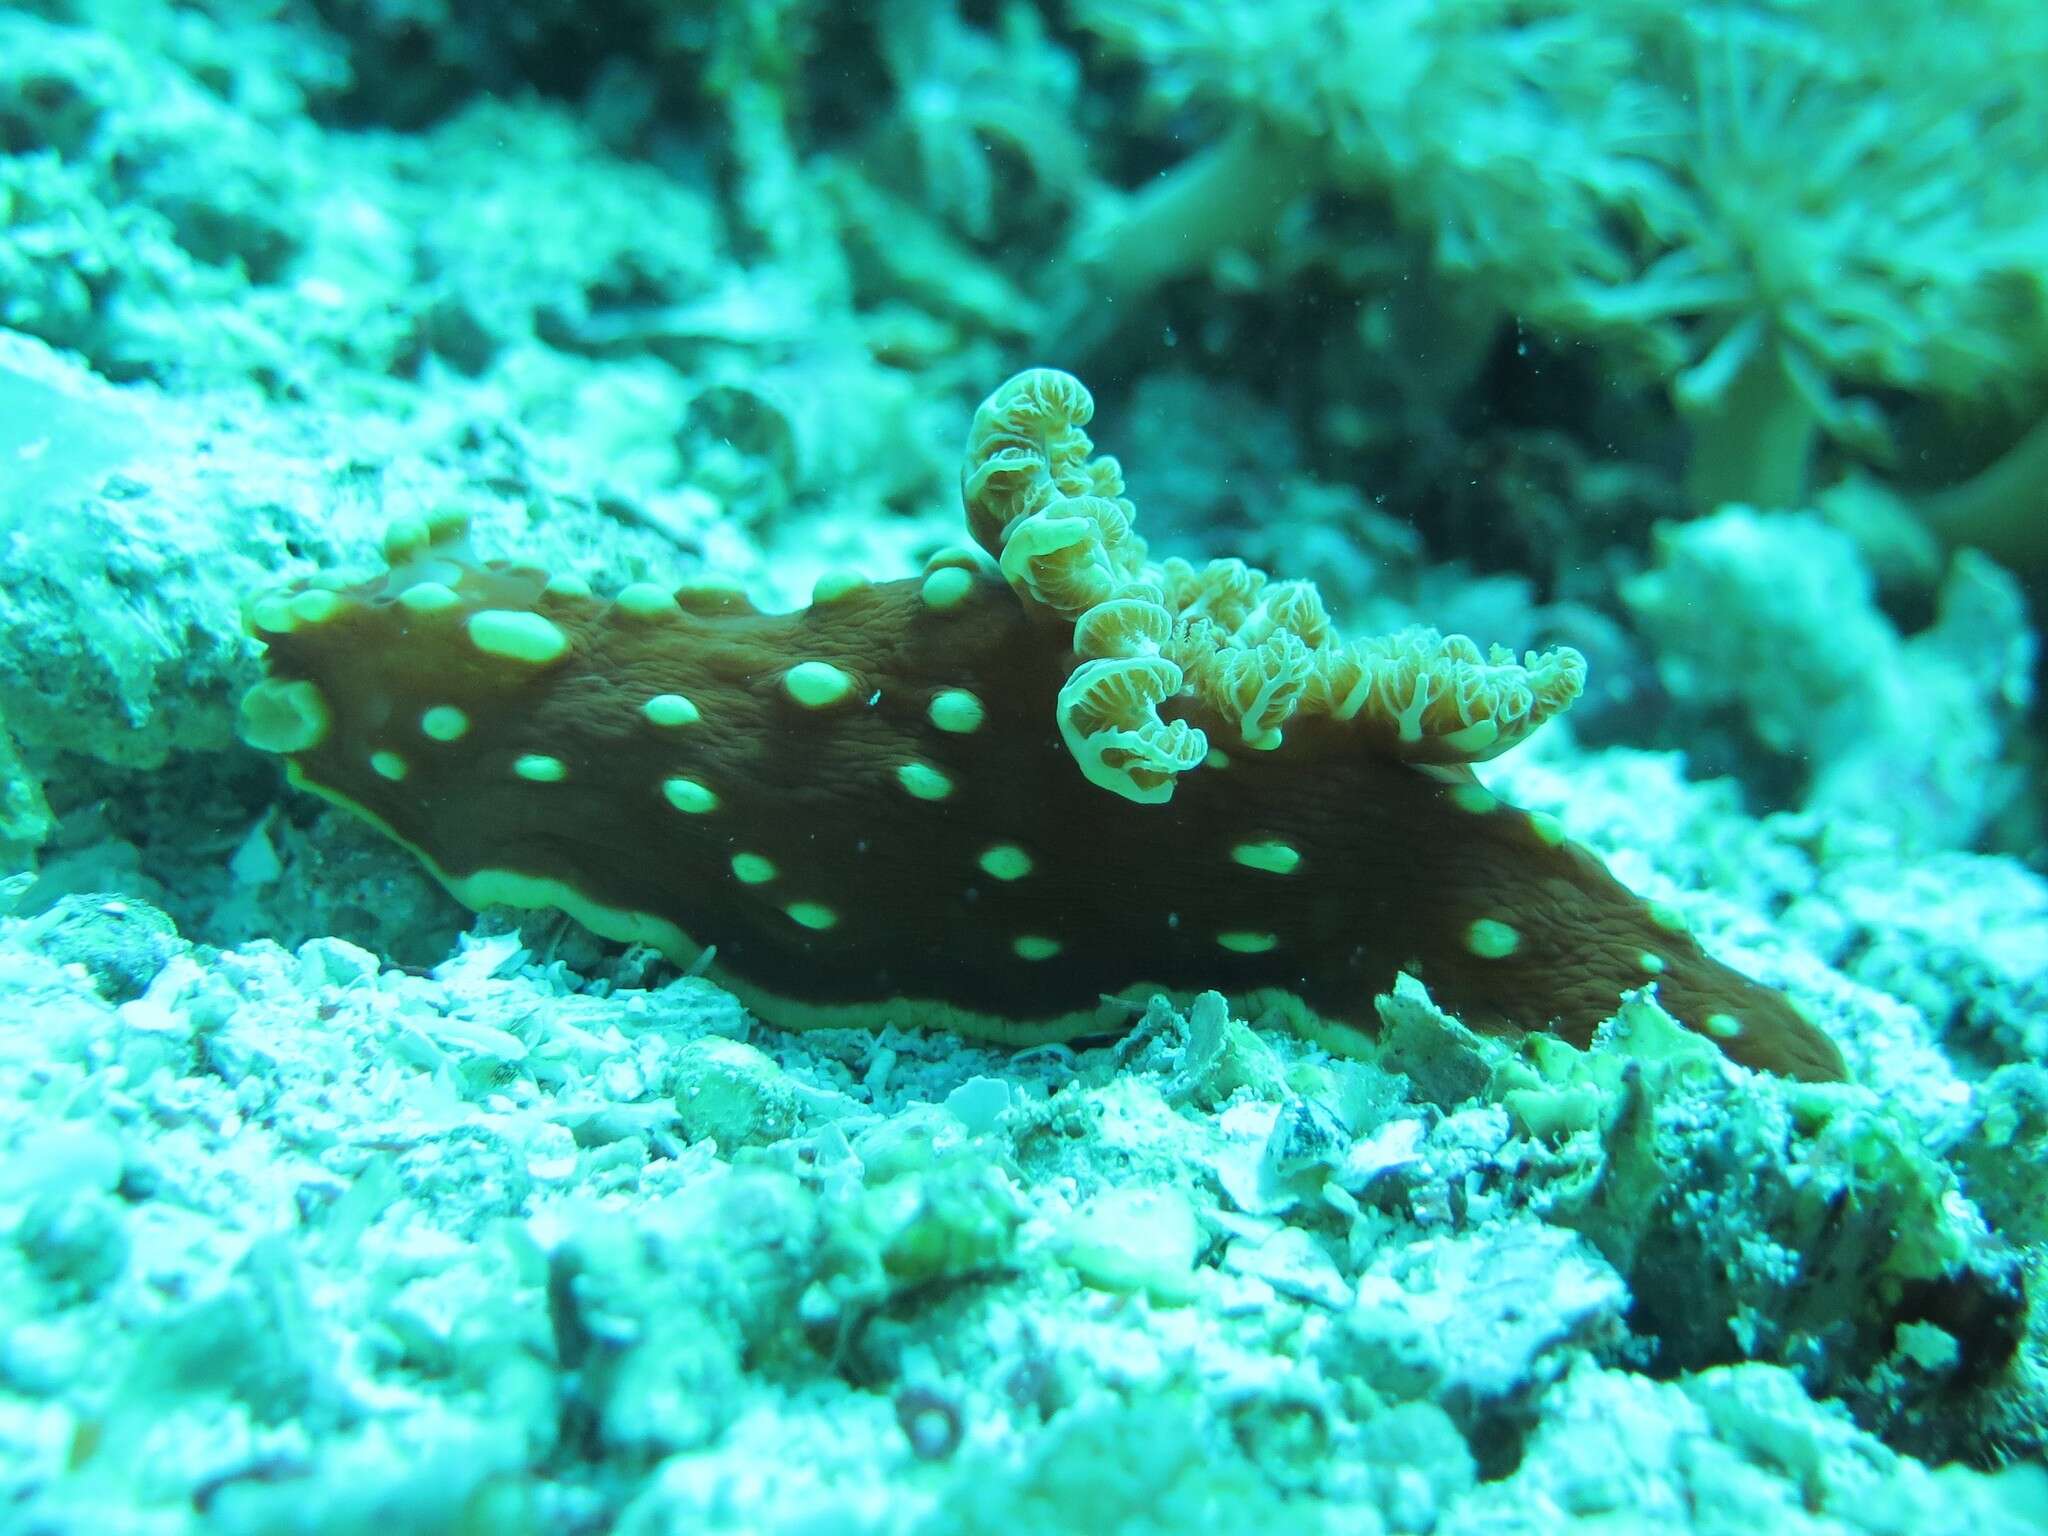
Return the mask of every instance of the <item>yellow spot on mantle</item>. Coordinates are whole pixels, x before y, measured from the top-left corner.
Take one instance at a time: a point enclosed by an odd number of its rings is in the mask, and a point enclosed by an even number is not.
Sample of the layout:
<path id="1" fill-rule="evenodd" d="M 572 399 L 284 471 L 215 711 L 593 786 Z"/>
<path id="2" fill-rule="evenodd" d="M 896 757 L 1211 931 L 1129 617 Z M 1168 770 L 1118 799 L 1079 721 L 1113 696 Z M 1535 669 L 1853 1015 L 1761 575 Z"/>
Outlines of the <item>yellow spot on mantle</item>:
<path id="1" fill-rule="evenodd" d="M 1216 943 L 1223 948 L 1234 952 L 1251 954 L 1268 952 L 1278 946 L 1278 935 L 1268 932 L 1238 931 L 1226 931 L 1216 934 Z"/>
<path id="2" fill-rule="evenodd" d="M 535 783 L 548 783 L 559 782 L 567 777 L 567 768 L 561 759 L 550 755 L 533 753 L 522 755 L 514 761 L 513 770 L 518 777 Z"/>
<path id="3" fill-rule="evenodd" d="M 745 884 L 763 884 L 774 880 L 779 872 L 772 861 L 761 855 L 749 852 L 742 852 L 733 855 L 730 862 L 735 877 Z"/>
<path id="4" fill-rule="evenodd" d="M 468 732 L 470 722 L 465 712 L 456 706 L 440 705 L 424 710 L 420 720 L 420 730 L 429 738 L 443 743 L 456 741 Z"/>
<path id="5" fill-rule="evenodd" d="M 859 571 L 848 568 L 835 568 L 820 575 L 814 584 L 812 598 L 813 604 L 829 604 L 870 586 L 869 580 Z"/>
<path id="6" fill-rule="evenodd" d="M 636 582 L 623 587 L 613 599 L 617 610 L 631 618 L 649 621 L 670 617 L 680 613 L 680 608 L 670 589 L 651 582 Z"/>
<path id="7" fill-rule="evenodd" d="M 800 901 L 789 904 L 784 909 L 787 915 L 801 926 L 814 930 L 824 930 L 836 926 L 839 920 L 838 914 L 830 908 L 819 903 Z"/>
<path id="8" fill-rule="evenodd" d="M 1481 918 L 1472 922 L 1466 930 L 1465 946 L 1469 952 L 1480 958 L 1493 959 L 1507 958 L 1516 951 L 1520 943 L 1520 934 L 1511 924 L 1492 918 Z"/>
<path id="9" fill-rule="evenodd" d="M 561 628 L 542 615 L 528 611 L 486 609 L 472 614 L 466 625 L 471 643 L 486 653 L 532 665 L 544 665 L 561 657 L 569 648 L 569 638 Z"/>
<path id="10" fill-rule="evenodd" d="M 257 750 L 283 754 L 302 752 L 318 745 L 326 736 L 332 716 L 323 695 L 315 683 L 305 680 L 282 682 L 267 679 L 254 685 L 241 700 L 238 731 L 243 741 Z"/>
<path id="11" fill-rule="evenodd" d="M 807 660 L 794 665 L 783 675 L 783 686 L 791 698 L 806 708 L 819 709 L 841 702 L 854 691 L 854 680 L 848 673 L 827 661 Z"/>
<path id="12" fill-rule="evenodd" d="M 704 814 L 715 810 L 720 802 L 717 794 L 701 782 L 685 777 L 673 777 L 663 781 L 662 792 L 672 806 L 687 814 Z"/>
<path id="13" fill-rule="evenodd" d="M 453 589 L 444 583 L 436 581 L 421 581 L 398 593 L 397 602 L 410 611 L 417 613 L 441 612 L 460 605 L 461 599 Z"/>
<path id="14" fill-rule="evenodd" d="M 1035 961 L 1049 959 L 1060 953 L 1062 947 L 1058 940 L 1038 935 L 1023 935 L 1013 940 L 1011 947 L 1014 953 L 1023 959 Z"/>
<path id="15" fill-rule="evenodd" d="M 980 855 L 977 861 L 980 867 L 993 878 L 1006 881 L 1016 880 L 1028 874 L 1035 865 L 1027 851 L 1014 844 L 1004 843 L 991 846 Z"/>
<path id="16" fill-rule="evenodd" d="M 1488 814 L 1498 807 L 1499 802 L 1496 796 L 1482 786 L 1475 783 L 1463 783 L 1452 786 L 1447 792 L 1447 796 L 1453 805 L 1460 810 L 1475 815 Z"/>
<path id="17" fill-rule="evenodd" d="M 289 602 L 290 613 L 297 622 L 316 626 L 337 615 L 344 606 L 343 600 L 334 592 L 316 589 L 298 592 Z"/>
<path id="18" fill-rule="evenodd" d="M 961 735 L 976 730 L 985 720 L 985 710 L 980 700 L 970 691 L 959 689 L 945 689 L 934 695 L 928 708 L 929 717 L 936 728 Z"/>
<path id="19" fill-rule="evenodd" d="M 695 723 L 702 717 L 694 702 L 680 694 L 666 693 L 650 697 L 641 706 L 644 716 L 655 725 L 668 728 L 674 728 Z"/>
<path id="20" fill-rule="evenodd" d="M 1233 860 L 1248 867 L 1283 875 L 1290 873 L 1299 865 L 1300 852 L 1285 841 L 1268 840 L 1237 844 L 1230 850 Z"/>
<path id="21" fill-rule="evenodd" d="M 259 599 L 252 607 L 251 616 L 259 627 L 271 633 L 290 633 L 298 627 L 297 620 L 293 617 L 290 600 L 281 594 L 273 593 Z"/>
<path id="22" fill-rule="evenodd" d="M 952 780 L 943 772 L 927 764 L 912 761 L 898 766 L 895 777 L 907 793 L 922 800 L 935 801 L 946 798 L 953 790 Z"/>
<path id="23" fill-rule="evenodd" d="M 396 565 L 416 555 L 426 548 L 430 541 L 430 533 L 425 522 L 419 518 L 405 517 L 394 522 L 386 529 L 381 546 L 384 557 L 388 564 Z"/>
<path id="24" fill-rule="evenodd" d="M 924 580 L 920 589 L 921 598 L 930 607 L 941 610 L 953 608 L 963 601 L 972 590 L 974 579 L 971 573 L 957 567 L 949 566 L 932 571 Z"/>
<path id="25" fill-rule="evenodd" d="M 374 772 L 389 781 L 396 782 L 403 780 L 409 771 L 407 763 L 400 755 L 389 751 L 380 750 L 372 753 L 370 757 L 370 764 Z"/>

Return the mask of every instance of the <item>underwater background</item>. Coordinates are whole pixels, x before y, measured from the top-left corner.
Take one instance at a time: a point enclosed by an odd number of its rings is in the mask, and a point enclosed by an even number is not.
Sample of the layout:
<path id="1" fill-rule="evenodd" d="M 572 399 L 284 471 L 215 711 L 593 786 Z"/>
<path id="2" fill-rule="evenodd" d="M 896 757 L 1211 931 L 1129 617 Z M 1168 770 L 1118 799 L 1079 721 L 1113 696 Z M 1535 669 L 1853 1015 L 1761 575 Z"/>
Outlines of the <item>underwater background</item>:
<path id="1" fill-rule="evenodd" d="M 2048 581 L 2048 9 L 2034 0 L 604 0 L 44 0 L 0 9 L 0 1533 L 1113 1533 L 2048 1532 L 2048 856 L 2038 613 Z M 1584 693 L 1459 792 L 1605 864 L 1664 928 L 1762 985 L 1840 1048 L 1845 1083 L 1753 1072 L 1714 1027 L 1665 1012 L 1651 953 L 1591 1038 L 1458 1016 L 1440 963 L 1368 977 L 1365 1029 L 1321 1033 L 1234 981 L 1270 934 L 1221 933 L 1214 977 L 1149 972 L 1162 924 L 1109 867 L 1087 916 L 1143 984 L 1113 1028 L 1011 1049 L 882 1002 L 799 1006 L 816 976 L 786 968 L 780 1009 L 720 971 L 718 909 L 795 865 L 676 871 L 678 897 L 713 911 L 697 960 L 605 939 L 556 911 L 466 906 L 357 809 L 287 783 L 272 671 L 386 567 L 444 557 L 459 513 L 478 560 L 524 562 L 579 590 L 795 611 L 873 580 L 1023 582 L 962 514 L 976 406 L 1029 368 L 1073 374 L 1156 556 L 1304 579 L 1346 634 L 1442 633 L 1585 657 Z M 997 883 L 927 931 L 868 886 L 862 915 L 964 984 Z M 1186 889 L 1187 911 L 1288 875 L 1297 847 L 1270 839 Z M 595 881 L 646 837 L 625 814 L 551 849 Z M 1250 714 L 1298 686 L 1270 677 L 1188 793 L 1258 766 Z M 1466 935 L 1481 970 L 1545 917 L 1504 907 Z M 903 777 L 945 839 L 978 836 L 937 777 Z M 1482 863 L 1454 828 L 1402 881 Z M 1010 809 L 1050 849 L 1063 831 L 1027 791 Z M 1075 772 L 1047 713 L 1040 775 Z"/>

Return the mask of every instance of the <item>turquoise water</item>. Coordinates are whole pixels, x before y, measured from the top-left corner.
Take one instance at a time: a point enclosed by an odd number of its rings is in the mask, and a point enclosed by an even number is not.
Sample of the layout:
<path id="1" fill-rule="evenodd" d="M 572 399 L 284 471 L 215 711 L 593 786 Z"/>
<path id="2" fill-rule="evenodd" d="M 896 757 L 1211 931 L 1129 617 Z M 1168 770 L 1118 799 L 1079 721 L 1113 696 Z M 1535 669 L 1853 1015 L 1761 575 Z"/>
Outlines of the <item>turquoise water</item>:
<path id="1" fill-rule="evenodd" d="M 2048 567 L 2048 11 L 2021 2 L 1665 4 L 1663 0 L 750 0 L 571 7 L 50 0 L 0 11 L 0 1532 L 1236 1532 L 2022 1532 L 2048 1529 L 2042 1252 L 2048 1251 L 2048 905 L 2038 618 Z"/>

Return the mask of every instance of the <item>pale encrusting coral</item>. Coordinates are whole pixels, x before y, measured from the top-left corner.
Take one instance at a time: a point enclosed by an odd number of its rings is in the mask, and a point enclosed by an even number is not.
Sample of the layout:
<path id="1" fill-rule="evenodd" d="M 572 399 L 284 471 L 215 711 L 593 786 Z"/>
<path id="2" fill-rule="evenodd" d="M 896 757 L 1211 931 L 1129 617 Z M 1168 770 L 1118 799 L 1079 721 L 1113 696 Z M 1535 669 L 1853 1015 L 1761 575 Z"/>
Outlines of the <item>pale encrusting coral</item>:
<path id="1" fill-rule="evenodd" d="M 1656 1530 L 1839 1536 L 2048 1531 L 2048 914 L 2039 710 L 2048 36 L 2036 5 L 1511 0 L 961 0 L 525 3 L 39 0 L 0 17 L 0 1527 L 35 1532 L 1045 1533 L 1284 1529 L 1358 1536 Z M 234 733 L 274 674 L 390 556 L 466 593 L 474 560 L 540 568 L 654 621 L 676 594 L 779 634 L 810 602 L 899 589 L 936 618 L 984 599 L 1045 663 L 1014 721 L 991 686 L 920 694 L 889 779 L 926 863 L 985 858 L 906 933 L 887 929 L 914 857 L 864 886 L 791 814 L 687 872 L 693 949 L 619 947 L 550 912 L 464 909 L 376 831 L 288 785 Z M 1285 764 L 1341 723 L 1473 819 L 1504 817 L 1629 888 L 1660 934 L 1626 974 L 1526 944 L 1571 924 L 1505 911 L 1457 930 L 1466 966 L 1527 965 L 1494 1016 L 1434 941 L 1425 902 L 1379 927 L 1337 1031 L 1298 1035 L 1278 938 L 1347 919 L 1372 871 L 1306 884 L 1325 827 L 1238 828 Z M 1163 817 L 1241 853 L 1219 879 L 1157 852 L 1087 894 L 1092 947 L 1183 964 L 1099 1008 L 1101 1032 L 1020 1051 L 922 1026 L 886 990 L 778 1011 L 833 977 L 791 970 L 747 991 L 745 903 L 808 879 L 887 970 L 1019 1017 L 1062 955 L 1013 941 L 1028 870 L 1086 866 L 1043 817 L 1077 803 L 1093 828 Z M 1842 1049 L 1847 1082 L 1798 1082 L 1732 1062 L 1661 947 L 1682 938 Z M 412 737 L 364 771 L 394 789 L 483 733 L 492 676 L 452 715 L 425 610 L 397 664 Z M 853 651 L 766 657 L 768 694 L 829 725 Z M 1484 876 L 1417 800 L 1399 890 Z M 539 796 L 641 761 L 622 735 L 606 761 L 524 748 L 507 769 Z M 595 810 L 554 827 L 565 868 L 651 859 Z M 651 694 L 646 724 L 682 733 L 761 680 Z M 838 771 L 832 750 L 775 726 L 746 760 Z M 674 770 L 667 814 L 760 795 Z M 1098 398 L 1093 458 L 1070 399 L 1034 368 L 1072 371 Z M 957 817 L 998 781 L 1003 837 Z M 1423 634 L 1510 641 L 1512 659 Z"/>

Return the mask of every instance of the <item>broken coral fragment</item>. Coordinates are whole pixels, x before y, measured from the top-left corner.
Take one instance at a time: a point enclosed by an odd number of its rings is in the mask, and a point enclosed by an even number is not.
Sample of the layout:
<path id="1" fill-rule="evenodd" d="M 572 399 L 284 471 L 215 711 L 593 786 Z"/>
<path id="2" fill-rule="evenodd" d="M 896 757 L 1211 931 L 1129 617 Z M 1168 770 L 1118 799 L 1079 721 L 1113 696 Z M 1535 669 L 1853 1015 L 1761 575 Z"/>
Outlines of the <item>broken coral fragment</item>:
<path id="1" fill-rule="evenodd" d="M 610 939 L 650 944 L 728 986 L 765 1017 L 791 1027 L 890 1018 L 1022 1045 L 1113 1031 L 1154 991 L 1224 990 L 1250 1013 L 1278 1012 L 1306 1028 L 1375 1027 L 1374 997 L 1405 969 L 1481 1031 L 1549 1030 L 1583 1044 L 1625 991 L 1654 980 L 1664 1006 L 1740 1062 L 1804 1077 L 1840 1077 L 1840 1055 L 1785 999 L 1720 965 L 1629 893 L 1555 826 L 1486 795 L 1465 766 L 1517 742 L 1577 695 L 1584 663 L 1568 648 L 1514 660 L 1431 630 L 1345 642 L 1311 588 L 1232 561 L 1148 563 L 1115 460 L 1092 456 L 1089 393 L 1072 377 L 1036 369 L 1000 387 L 975 414 L 963 482 L 969 527 L 1002 573 L 957 560 L 901 582 L 833 582 L 808 609 L 765 615 L 716 581 L 596 596 L 582 580 L 475 555 L 459 517 L 402 523 L 386 543 L 387 570 L 304 581 L 249 607 L 272 674 L 246 705 L 249 741 L 284 756 L 293 780 L 359 814 L 407 846 L 466 904 L 559 908 Z"/>

